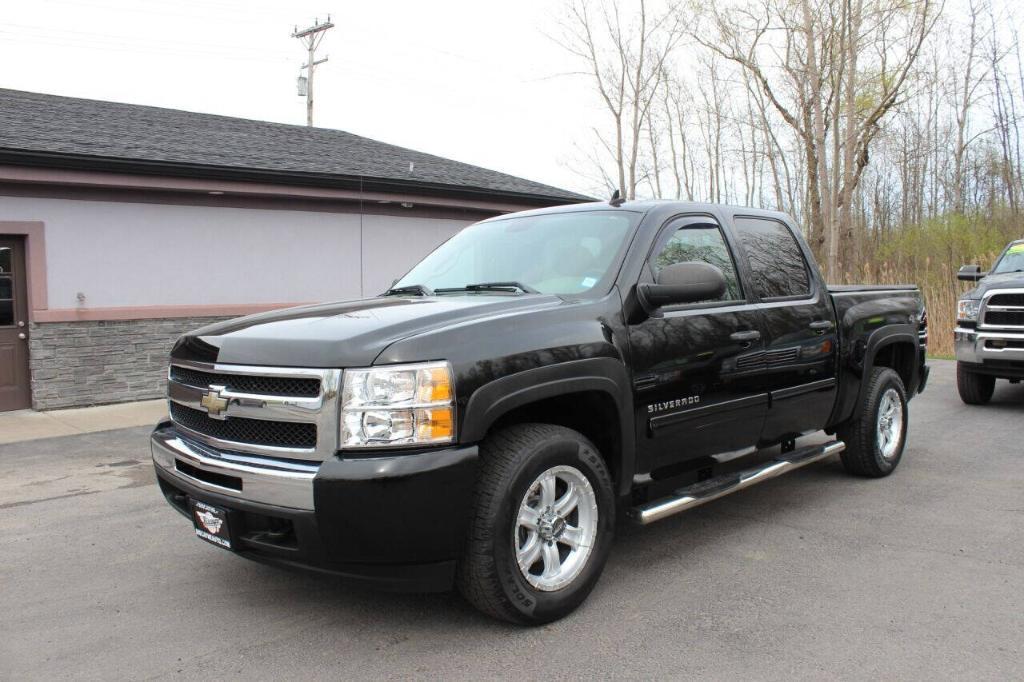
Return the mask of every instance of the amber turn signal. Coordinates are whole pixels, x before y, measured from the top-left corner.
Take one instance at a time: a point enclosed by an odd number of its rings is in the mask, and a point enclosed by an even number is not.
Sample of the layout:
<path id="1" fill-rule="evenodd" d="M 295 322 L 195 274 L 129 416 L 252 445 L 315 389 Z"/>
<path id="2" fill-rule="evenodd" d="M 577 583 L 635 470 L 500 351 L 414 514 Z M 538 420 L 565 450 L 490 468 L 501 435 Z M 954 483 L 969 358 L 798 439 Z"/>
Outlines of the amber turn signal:
<path id="1" fill-rule="evenodd" d="M 453 439 L 453 422 L 452 407 L 448 407 L 426 408 L 417 410 L 416 419 L 416 440 L 422 442 L 445 442 Z"/>

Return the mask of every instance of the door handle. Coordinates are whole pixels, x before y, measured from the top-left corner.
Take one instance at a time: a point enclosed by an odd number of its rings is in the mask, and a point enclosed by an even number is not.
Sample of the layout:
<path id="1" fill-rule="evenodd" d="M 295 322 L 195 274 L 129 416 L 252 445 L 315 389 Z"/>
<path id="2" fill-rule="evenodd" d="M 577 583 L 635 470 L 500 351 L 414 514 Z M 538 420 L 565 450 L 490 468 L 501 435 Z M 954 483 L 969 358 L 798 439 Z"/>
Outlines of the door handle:
<path id="1" fill-rule="evenodd" d="M 820 320 L 812 322 L 808 325 L 810 329 L 818 333 L 819 335 L 824 333 L 825 331 L 830 330 L 834 327 L 834 323 L 829 320 Z"/>
<path id="2" fill-rule="evenodd" d="M 761 333 L 756 330 L 749 330 L 745 331 L 740 331 L 732 333 L 729 338 L 734 341 L 743 342 L 751 342 L 761 338 Z"/>
<path id="3" fill-rule="evenodd" d="M 19 333 L 18 336 L 19 339 L 23 340 L 27 338 L 25 333 Z"/>

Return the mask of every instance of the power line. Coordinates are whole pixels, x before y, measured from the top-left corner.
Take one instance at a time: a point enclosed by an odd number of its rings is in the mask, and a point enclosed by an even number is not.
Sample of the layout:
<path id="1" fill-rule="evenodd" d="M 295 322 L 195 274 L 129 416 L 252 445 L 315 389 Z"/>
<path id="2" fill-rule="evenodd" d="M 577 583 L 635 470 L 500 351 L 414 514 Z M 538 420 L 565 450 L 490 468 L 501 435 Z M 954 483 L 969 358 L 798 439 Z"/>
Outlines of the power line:
<path id="1" fill-rule="evenodd" d="M 316 19 L 313 26 L 300 31 L 296 26 L 291 36 L 300 40 L 306 46 L 308 54 L 307 63 L 300 67 L 306 69 L 307 74 L 305 78 L 305 92 L 307 108 L 307 126 L 313 126 L 314 86 L 314 75 L 316 66 L 329 60 L 327 56 L 320 60 L 316 60 L 316 51 L 320 44 L 326 31 L 334 27 L 328 14 L 327 22 L 321 23 Z M 303 83 L 300 76 L 299 87 L 301 96 Z"/>

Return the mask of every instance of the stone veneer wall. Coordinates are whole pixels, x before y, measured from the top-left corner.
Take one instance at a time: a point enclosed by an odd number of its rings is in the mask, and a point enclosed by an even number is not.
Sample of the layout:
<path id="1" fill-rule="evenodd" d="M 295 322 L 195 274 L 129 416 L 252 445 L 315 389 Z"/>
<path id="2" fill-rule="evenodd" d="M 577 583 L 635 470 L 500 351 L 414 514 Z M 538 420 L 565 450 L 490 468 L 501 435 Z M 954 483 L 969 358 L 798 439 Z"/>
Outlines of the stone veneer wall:
<path id="1" fill-rule="evenodd" d="M 168 354 L 177 338 L 185 332 L 226 318 L 172 318 L 164 319 L 35 323 L 30 324 L 30 361 L 33 407 L 38 410 L 93 405 L 159 398 L 165 395 Z"/>

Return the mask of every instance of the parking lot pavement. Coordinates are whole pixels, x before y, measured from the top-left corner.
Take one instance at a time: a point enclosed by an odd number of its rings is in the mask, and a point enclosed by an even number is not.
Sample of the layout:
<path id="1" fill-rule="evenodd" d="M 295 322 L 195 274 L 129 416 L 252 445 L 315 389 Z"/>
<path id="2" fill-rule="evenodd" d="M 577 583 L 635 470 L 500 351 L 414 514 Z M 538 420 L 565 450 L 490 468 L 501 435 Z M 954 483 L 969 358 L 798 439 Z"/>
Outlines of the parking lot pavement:
<path id="1" fill-rule="evenodd" d="M 209 678 L 554 678 L 628 677 L 801 678 L 1019 678 L 1024 672 L 1024 387 L 1001 383 L 991 406 L 965 407 L 956 397 L 953 363 L 936 361 L 928 391 L 911 404 L 910 440 L 902 465 L 888 480 L 863 480 L 846 476 L 837 460 L 813 466 L 645 528 L 622 527 L 605 574 L 587 603 L 573 616 L 542 628 L 523 629 L 488 620 L 453 595 L 393 595 L 365 591 L 322 577 L 286 572 L 239 559 L 194 537 L 187 521 L 163 502 L 150 471 L 145 427 L 0 446 L 0 679 L 204 677 Z"/>

